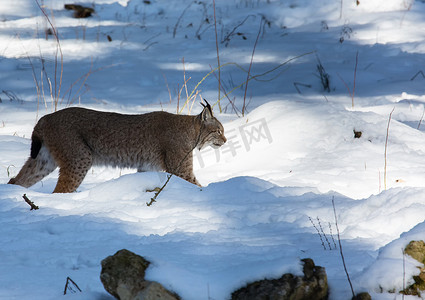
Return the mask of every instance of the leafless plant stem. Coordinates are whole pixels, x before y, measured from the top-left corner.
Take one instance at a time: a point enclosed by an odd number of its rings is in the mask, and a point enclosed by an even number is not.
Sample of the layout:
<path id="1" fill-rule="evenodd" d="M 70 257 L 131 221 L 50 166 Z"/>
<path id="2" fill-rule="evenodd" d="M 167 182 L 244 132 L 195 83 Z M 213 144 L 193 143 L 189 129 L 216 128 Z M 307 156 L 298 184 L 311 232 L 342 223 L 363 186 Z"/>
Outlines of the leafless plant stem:
<path id="1" fill-rule="evenodd" d="M 223 84 L 221 84 L 221 89 L 222 89 L 224 94 L 227 98 L 229 102 L 232 107 L 232 108 L 236 115 L 237 116 L 239 117 L 239 112 L 234 102 L 235 101 L 232 101 L 229 97 L 227 92 Z M 219 80 L 219 79 L 215 73 L 214 71 L 213 73 L 214 75 L 217 80 Z M 212 70 L 211 64 L 210 67 Z"/>
<path id="2" fill-rule="evenodd" d="M 250 74 L 253 62 L 253 60 L 256 48 L 262 29 L 263 18 L 260 22 L 260 27 L 254 44 L 252 52 L 251 59 L 247 75 L 247 79 L 245 84 L 245 88 L 243 101 L 242 112 L 242 116 L 244 116 L 246 108 L 246 97 L 249 79 L 250 79 Z"/>
<path id="3" fill-rule="evenodd" d="M 337 73 L 338 76 L 345 86 L 348 92 L 348 93 L 351 97 L 352 103 L 352 108 L 354 108 L 354 99 L 356 84 L 356 79 L 358 63 L 358 50 L 356 53 L 356 59 L 354 73 L 353 89 L 351 90 L 347 83 L 344 80 L 341 76 Z"/>
<path id="4" fill-rule="evenodd" d="M 354 72 L 353 91 L 352 89 L 352 108 L 354 108 L 354 99 L 356 84 L 356 77 L 358 62 L 358 56 L 359 52 L 357 50 L 356 55 L 356 60 Z"/>
<path id="5" fill-rule="evenodd" d="M 75 293 L 75 292 L 70 285 L 70 282 L 79 292 L 83 292 L 82 291 L 76 283 L 69 277 L 67 277 L 67 278 L 64 290 L 64 295 L 66 295 L 68 289 L 73 292 Z"/>
<path id="6" fill-rule="evenodd" d="M 61 89 L 63 74 L 63 55 L 61 47 L 59 38 L 56 27 L 53 24 L 50 18 L 43 7 L 42 7 L 38 1 L 39 0 L 36 0 L 36 3 L 48 22 L 52 30 L 54 36 L 56 40 L 55 66 L 54 77 L 54 109 L 56 112 L 58 104 L 61 90 Z M 58 53 L 60 56 L 60 71 L 59 84 L 57 83 L 58 63 Z M 51 85 L 50 81 L 49 84 Z"/>
<path id="7" fill-rule="evenodd" d="M 410 80 L 411 81 L 415 80 L 415 79 L 418 75 L 422 75 L 423 78 L 425 78 L 424 72 L 421 70 L 417 72 Z"/>
<path id="8" fill-rule="evenodd" d="M 237 28 L 238 28 L 244 24 L 248 19 L 248 18 L 253 17 L 255 18 L 255 15 L 248 15 L 244 20 L 237 25 L 222 39 L 221 43 L 228 42 L 229 42 L 231 37 L 236 34 L 235 32 Z"/>
<path id="9" fill-rule="evenodd" d="M 185 13 L 190 7 L 194 2 L 191 2 L 183 11 L 181 15 L 179 17 L 174 27 L 173 32 L 173 38 L 175 38 L 177 31 L 178 26 Z"/>
<path id="10" fill-rule="evenodd" d="M 342 245 L 340 237 L 340 233 L 338 223 L 336 210 L 335 205 L 334 197 L 332 197 L 332 204 L 334 213 L 336 229 L 337 229 L 338 245 L 339 243 L 340 254 L 342 261 L 345 273 L 346 273 L 347 279 L 349 283 L 353 297 L 354 299 L 355 295 L 352 283 L 348 272 L 347 269 L 343 252 Z"/>
<path id="11" fill-rule="evenodd" d="M 424 106 L 424 110 L 421 117 L 417 127 L 418 131 L 419 130 L 424 116 L 425 114 L 425 108 Z"/>
<path id="12" fill-rule="evenodd" d="M 402 248 L 403 260 L 403 287 L 402 300 L 406 299 L 405 298 L 405 290 L 406 292 L 405 279 L 406 275 L 405 268 L 405 249 Z"/>
<path id="13" fill-rule="evenodd" d="M 219 50 L 218 41 L 217 26 L 216 13 L 216 9 L 215 0 L 213 0 L 214 19 L 215 35 L 216 44 L 217 60 L 217 64 L 219 68 L 218 71 L 218 103 L 220 114 L 222 111 L 220 102 L 221 96 L 221 74 L 220 61 Z"/>
<path id="14" fill-rule="evenodd" d="M 391 120 L 395 107 L 394 107 L 391 112 L 390 112 L 387 126 L 386 137 L 384 155 L 384 190 L 386 190 L 387 186 L 386 184 L 387 180 L 387 150 L 388 146 L 389 130 Z"/>

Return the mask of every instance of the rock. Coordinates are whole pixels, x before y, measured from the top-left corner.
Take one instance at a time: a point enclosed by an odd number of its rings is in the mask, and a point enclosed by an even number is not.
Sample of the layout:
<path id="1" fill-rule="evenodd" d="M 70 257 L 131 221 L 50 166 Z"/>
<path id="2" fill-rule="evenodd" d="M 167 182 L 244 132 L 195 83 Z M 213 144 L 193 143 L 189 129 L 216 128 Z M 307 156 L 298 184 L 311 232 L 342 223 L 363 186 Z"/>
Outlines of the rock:
<path id="1" fill-rule="evenodd" d="M 145 272 L 150 263 L 142 257 L 131 252 L 125 249 L 119 251 L 112 256 L 105 258 L 101 263 L 102 268 L 100 278 L 105 290 L 116 298 L 122 300 L 151 300 L 155 299 L 162 300 L 176 300 L 181 298 L 179 296 L 167 290 L 160 283 L 144 280 Z"/>
<path id="2" fill-rule="evenodd" d="M 415 295 L 420 296 L 425 290 L 425 267 L 419 267 L 419 275 L 413 276 L 414 282 L 413 284 L 409 286 L 405 289 L 399 292 L 402 294 L 409 295 Z M 425 265 L 425 244 L 423 240 L 419 241 L 412 241 L 405 247 L 404 253 L 407 254 L 419 262 Z"/>
<path id="3" fill-rule="evenodd" d="M 304 276 L 295 276 L 292 274 L 284 274 L 281 278 L 268 280 L 267 279 L 248 284 L 247 286 L 232 293 L 232 300 L 248 300 L 252 299 L 261 300 L 323 300 L 328 299 L 328 291 L 327 276 L 324 268 L 319 266 L 315 266 L 313 260 L 309 259 L 302 259 Z"/>
<path id="4" fill-rule="evenodd" d="M 407 245 L 405 249 L 405 253 L 421 263 L 425 263 L 425 242 L 421 240 L 422 241 L 412 241 Z"/>
<path id="5" fill-rule="evenodd" d="M 372 300 L 372 299 L 369 293 L 365 292 L 361 292 L 363 293 L 360 293 L 353 297 L 352 300 Z"/>
<path id="6" fill-rule="evenodd" d="M 81 5 L 75 4 L 65 4 L 64 7 L 65 9 L 74 11 L 74 18 L 87 18 L 92 16 L 92 15 L 95 11 L 94 9 L 89 7 L 85 7 Z"/>
<path id="7" fill-rule="evenodd" d="M 160 284 L 156 282 L 146 281 L 145 281 L 147 284 L 145 288 L 136 295 L 137 296 L 131 299 L 136 300 L 173 300 L 180 299 L 179 297 L 172 293 L 168 291 Z"/>

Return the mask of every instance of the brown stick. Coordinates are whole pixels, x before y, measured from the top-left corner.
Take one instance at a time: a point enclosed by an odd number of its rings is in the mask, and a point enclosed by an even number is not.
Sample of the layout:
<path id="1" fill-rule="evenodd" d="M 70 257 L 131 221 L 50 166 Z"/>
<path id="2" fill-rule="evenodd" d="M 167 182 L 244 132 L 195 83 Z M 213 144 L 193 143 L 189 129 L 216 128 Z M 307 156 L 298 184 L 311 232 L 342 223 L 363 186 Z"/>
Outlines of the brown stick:
<path id="1" fill-rule="evenodd" d="M 218 69 L 218 104 L 220 113 L 222 112 L 220 100 L 221 98 L 221 76 L 220 59 L 219 54 L 218 39 L 217 30 L 216 11 L 215 0 L 213 0 L 214 19 L 215 34 L 216 46 L 217 57 Z"/>
<path id="2" fill-rule="evenodd" d="M 352 94 L 351 97 L 352 95 L 352 108 L 354 108 L 354 99 L 356 84 L 356 78 L 358 62 L 358 56 L 359 52 L 357 50 L 356 55 L 356 60 L 354 72 L 354 78 Z"/>
<path id="3" fill-rule="evenodd" d="M 347 279 L 349 283 L 353 297 L 353 298 L 355 297 L 355 293 L 353 287 L 346 265 L 341 242 L 339 229 L 337 217 L 336 210 L 335 206 L 334 197 L 332 197 L 332 203 L 335 219 L 335 223 L 337 231 L 338 242 L 339 244 L 340 254 L 342 261 L 345 273 L 346 273 Z"/>
<path id="4" fill-rule="evenodd" d="M 23 196 L 23 198 L 25 201 L 31 208 L 30 210 L 37 210 L 40 208 L 36 205 L 31 201 L 29 199 L 26 195 L 25 193 Z"/>
<path id="5" fill-rule="evenodd" d="M 48 22 L 52 30 L 54 36 L 56 40 L 55 66 L 54 71 L 54 82 L 55 86 L 54 97 L 54 111 L 56 111 L 60 96 L 62 83 L 63 73 L 63 66 L 64 62 L 63 55 L 57 30 L 57 29 L 53 24 L 47 13 L 37 0 L 36 1 L 36 3 Z M 59 88 L 57 85 L 58 54 L 60 54 L 60 67 Z M 53 17 L 53 12 L 52 15 Z"/>
<path id="6" fill-rule="evenodd" d="M 74 287 L 78 289 L 79 292 L 83 292 L 82 291 L 76 283 L 69 277 L 67 277 L 67 278 L 64 290 L 64 295 L 66 295 L 68 288 L 71 292 L 75 293 L 75 291 L 74 291 L 69 283 L 71 282 Z"/>
<path id="7" fill-rule="evenodd" d="M 387 188 L 386 184 L 387 176 L 387 150 L 389 134 L 389 128 L 391 120 L 392 115 L 394 111 L 395 107 L 394 107 L 389 115 L 388 123 L 387 127 L 386 136 L 385 146 L 384 157 L 384 190 L 388 189 Z"/>
<path id="8" fill-rule="evenodd" d="M 245 88 L 243 102 L 242 112 L 242 116 L 244 116 L 246 108 L 246 97 L 248 85 L 248 83 L 250 79 L 250 74 L 254 56 L 256 48 L 259 39 L 260 33 L 261 35 L 262 25 L 263 19 L 261 19 L 260 24 L 260 28 L 255 42 L 254 45 L 251 57 L 251 59 L 247 75 L 247 79 L 245 84 Z"/>

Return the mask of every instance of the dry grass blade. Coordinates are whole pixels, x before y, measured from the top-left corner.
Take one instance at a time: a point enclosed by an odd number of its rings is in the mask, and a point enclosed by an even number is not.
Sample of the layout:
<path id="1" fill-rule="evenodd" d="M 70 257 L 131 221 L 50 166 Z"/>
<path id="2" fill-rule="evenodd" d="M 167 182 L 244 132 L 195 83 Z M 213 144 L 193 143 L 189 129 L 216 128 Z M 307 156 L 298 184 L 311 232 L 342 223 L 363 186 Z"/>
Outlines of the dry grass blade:
<path id="1" fill-rule="evenodd" d="M 35 0 L 37 5 L 45 17 L 48 22 L 50 26 L 56 41 L 55 65 L 54 78 L 54 109 L 56 112 L 58 104 L 61 90 L 61 89 L 63 74 L 63 55 L 62 51 L 58 34 L 56 28 L 53 24 L 50 18 L 43 7 L 40 4 L 38 0 Z M 60 69 L 59 86 L 57 83 L 58 60 L 58 51 L 60 54 Z M 51 87 L 51 82 L 49 82 L 49 83 Z"/>
<path id="2" fill-rule="evenodd" d="M 340 237 L 340 233 L 339 229 L 338 222 L 335 205 L 334 197 L 332 197 L 332 203 L 335 220 L 336 230 L 337 228 L 337 234 L 340 252 L 340 254 L 342 261 L 345 273 L 350 286 L 353 297 L 354 299 L 355 295 L 355 294 L 351 280 L 346 266 L 345 259 L 342 248 L 342 245 Z"/>
<path id="3" fill-rule="evenodd" d="M 253 48 L 252 52 L 251 59 L 247 75 L 247 79 L 245 84 L 245 88 L 243 102 L 242 112 L 242 116 L 244 116 L 246 108 L 246 97 L 249 79 L 250 79 L 250 74 L 253 62 L 253 60 L 256 48 L 262 29 L 263 18 L 262 20 L 261 18 L 260 24 L 260 28 L 257 35 Z"/>
<path id="4" fill-rule="evenodd" d="M 389 129 L 392 116 L 393 113 L 395 109 L 395 106 L 390 113 L 389 116 L 386 133 L 385 147 L 384 154 L 384 190 L 388 189 L 387 188 L 386 181 L 387 183 L 387 153 L 389 134 Z"/>
<path id="5" fill-rule="evenodd" d="M 215 0 L 213 0 L 214 19 L 215 35 L 216 44 L 217 60 L 217 64 L 219 68 L 218 71 L 218 103 L 220 114 L 222 111 L 220 102 L 221 96 L 221 78 L 220 59 L 219 52 L 218 39 L 217 30 L 216 11 Z"/>

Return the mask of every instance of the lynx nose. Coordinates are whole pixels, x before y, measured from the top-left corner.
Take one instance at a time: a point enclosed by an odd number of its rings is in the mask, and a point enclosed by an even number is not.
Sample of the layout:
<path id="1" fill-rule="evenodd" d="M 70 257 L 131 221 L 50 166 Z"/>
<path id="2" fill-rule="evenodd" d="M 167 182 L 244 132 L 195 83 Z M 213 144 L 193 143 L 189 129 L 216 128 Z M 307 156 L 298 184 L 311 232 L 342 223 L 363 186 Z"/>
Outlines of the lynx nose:
<path id="1" fill-rule="evenodd" d="M 227 139 L 224 135 L 222 136 L 223 140 L 223 144 L 225 144 L 227 141 Z"/>

